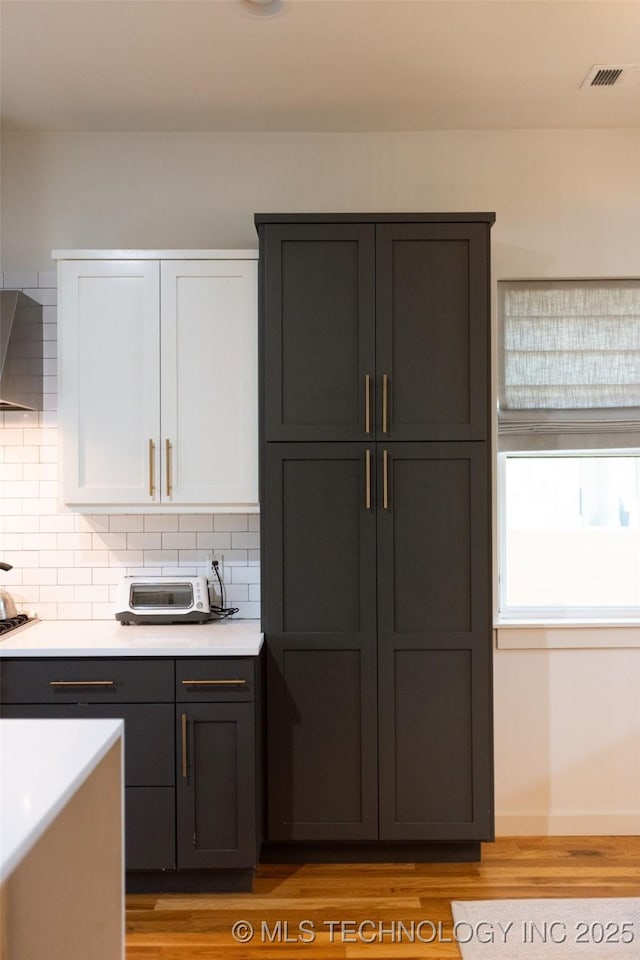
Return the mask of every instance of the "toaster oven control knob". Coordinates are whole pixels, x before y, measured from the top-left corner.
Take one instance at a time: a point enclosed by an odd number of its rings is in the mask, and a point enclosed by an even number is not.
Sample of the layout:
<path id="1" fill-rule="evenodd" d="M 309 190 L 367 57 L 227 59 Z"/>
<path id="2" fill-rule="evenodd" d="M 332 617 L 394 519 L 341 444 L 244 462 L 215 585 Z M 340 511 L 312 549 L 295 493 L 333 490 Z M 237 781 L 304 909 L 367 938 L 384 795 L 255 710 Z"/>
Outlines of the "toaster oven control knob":
<path id="1" fill-rule="evenodd" d="M 203 607 L 203 603 L 201 602 L 199 602 L 196 604 L 197 608 L 201 609 Z"/>

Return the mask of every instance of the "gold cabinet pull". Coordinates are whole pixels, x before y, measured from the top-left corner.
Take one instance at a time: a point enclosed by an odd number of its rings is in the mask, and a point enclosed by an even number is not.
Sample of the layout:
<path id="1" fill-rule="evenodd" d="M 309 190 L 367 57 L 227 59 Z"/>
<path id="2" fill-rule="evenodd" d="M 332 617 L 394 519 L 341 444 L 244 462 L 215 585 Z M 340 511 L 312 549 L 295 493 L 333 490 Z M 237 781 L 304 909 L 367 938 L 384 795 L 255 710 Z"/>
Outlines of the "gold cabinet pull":
<path id="1" fill-rule="evenodd" d="M 371 376 L 367 373 L 365 376 L 365 430 L 366 434 L 371 434 Z"/>
<path id="2" fill-rule="evenodd" d="M 382 430 L 383 434 L 387 434 L 388 430 L 388 388 L 389 378 L 387 374 L 382 374 Z"/>
<path id="3" fill-rule="evenodd" d="M 165 444 L 166 468 L 166 480 L 167 496 L 170 497 L 173 491 L 172 472 L 172 446 L 171 442 L 167 437 Z"/>
<path id="4" fill-rule="evenodd" d="M 365 506 L 366 510 L 371 510 L 371 450 L 367 449 L 365 455 Z"/>
<path id="5" fill-rule="evenodd" d="M 155 444 L 153 439 L 149 439 L 148 455 L 149 471 L 149 496 L 153 498 L 155 494 L 155 476 L 154 472 L 155 450 Z"/>
<path id="6" fill-rule="evenodd" d="M 92 686 L 111 687 L 115 685 L 115 680 L 56 680 L 48 682 L 51 687 L 83 687 Z"/>
<path id="7" fill-rule="evenodd" d="M 233 678 L 231 679 L 186 679 L 181 681 L 183 685 L 202 686 L 235 685 L 247 685 L 247 679 Z"/>
<path id="8" fill-rule="evenodd" d="M 388 510 L 389 508 L 389 499 L 388 476 L 388 452 L 385 448 L 383 451 L 383 509 Z"/>
<path id="9" fill-rule="evenodd" d="M 183 779 L 187 779 L 188 775 L 187 737 L 187 715 L 183 712 L 181 715 L 181 771 Z"/>

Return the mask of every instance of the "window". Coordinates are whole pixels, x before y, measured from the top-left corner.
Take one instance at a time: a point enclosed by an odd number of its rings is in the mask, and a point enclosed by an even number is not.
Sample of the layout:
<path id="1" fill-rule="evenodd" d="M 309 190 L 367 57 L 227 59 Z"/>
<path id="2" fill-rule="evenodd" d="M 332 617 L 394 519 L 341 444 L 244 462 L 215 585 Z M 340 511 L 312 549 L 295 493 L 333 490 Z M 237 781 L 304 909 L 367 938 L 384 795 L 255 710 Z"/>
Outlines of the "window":
<path id="1" fill-rule="evenodd" d="M 640 281 L 524 281 L 499 284 L 500 341 L 499 438 L 500 614 L 507 619 L 573 618 L 578 619 L 640 618 Z"/>

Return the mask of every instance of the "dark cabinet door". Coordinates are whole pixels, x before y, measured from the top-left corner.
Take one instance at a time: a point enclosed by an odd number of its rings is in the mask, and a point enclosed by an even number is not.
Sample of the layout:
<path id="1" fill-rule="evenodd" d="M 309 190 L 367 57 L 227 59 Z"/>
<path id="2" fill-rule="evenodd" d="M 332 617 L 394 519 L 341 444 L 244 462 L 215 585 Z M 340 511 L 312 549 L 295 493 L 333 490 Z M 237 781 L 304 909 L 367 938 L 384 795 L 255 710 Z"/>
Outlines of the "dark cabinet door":
<path id="1" fill-rule="evenodd" d="M 265 453 L 266 500 L 263 504 L 264 536 L 268 548 L 263 566 L 263 626 L 268 645 L 267 682 L 268 839 L 272 841 L 374 839 L 377 835 L 377 799 L 375 546 L 375 461 L 373 448 L 362 444 L 340 443 L 332 444 L 268 444 Z"/>
<path id="2" fill-rule="evenodd" d="M 376 357 L 379 404 L 376 412 L 377 438 L 409 441 L 432 440 L 487 440 L 489 313 L 488 225 L 484 224 L 387 223 L 376 226 Z"/>
<path id="3" fill-rule="evenodd" d="M 125 861 L 127 870 L 170 870 L 176 867 L 174 770 L 175 764 L 174 733 L 174 708 L 172 704 L 110 704 L 88 703 L 39 704 L 17 703 L 2 706 L 0 713 L 6 718 L 61 719 L 97 719 L 114 718 L 124 720 L 125 828 Z"/>
<path id="4" fill-rule="evenodd" d="M 365 438 L 369 411 L 370 430 L 374 404 L 374 224 L 320 224 L 263 225 L 260 236 L 262 277 L 264 430 L 267 441 L 326 440 L 353 440 Z"/>
<path id="5" fill-rule="evenodd" d="M 177 869 L 202 868 L 253 868 L 256 863 L 255 713 L 253 703 L 184 703 L 176 706 L 176 735 L 180 746 L 176 774 L 177 835 Z"/>
<path id="6" fill-rule="evenodd" d="M 491 636 L 489 593 L 490 568 L 489 477 L 485 444 L 398 444 L 384 446 L 378 458 L 382 487 L 386 489 L 386 505 L 379 499 L 378 519 L 380 835 L 383 839 L 481 840 L 492 837 Z"/>

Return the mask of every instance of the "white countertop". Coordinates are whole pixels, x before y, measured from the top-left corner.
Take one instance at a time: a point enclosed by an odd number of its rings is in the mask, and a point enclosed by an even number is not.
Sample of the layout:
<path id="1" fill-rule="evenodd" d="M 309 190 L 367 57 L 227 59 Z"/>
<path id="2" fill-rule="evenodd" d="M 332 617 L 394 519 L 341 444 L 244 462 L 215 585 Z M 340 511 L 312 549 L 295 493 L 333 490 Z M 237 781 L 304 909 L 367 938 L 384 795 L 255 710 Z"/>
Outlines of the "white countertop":
<path id="1" fill-rule="evenodd" d="M 0 884 L 4 881 L 29 851 L 77 790 L 123 733 L 123 720 L 70 720 L 2 719 L 0 723 Z"/>
<path id="2" fill-rule="evenodd" d="M 0 657 L 38 657 L 61 656 L 71 657 L 102 656 L 256 656 L 261 649 L 263 637 L 259 620 L 230 620 L 199 624 L 122 625 L 114 619 L 106 621 L 92 620 L 38 621 L 10 633 L 0 640 Z"/>

